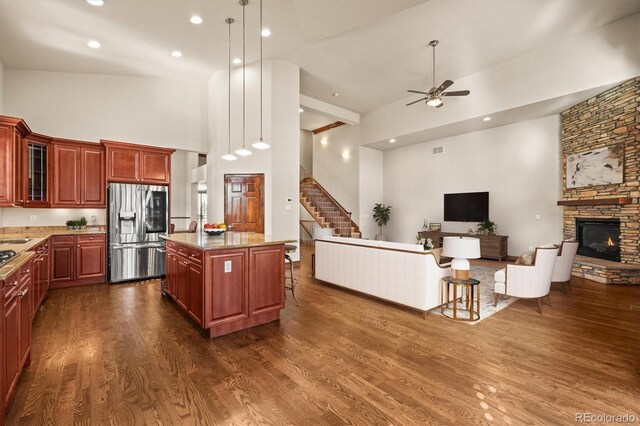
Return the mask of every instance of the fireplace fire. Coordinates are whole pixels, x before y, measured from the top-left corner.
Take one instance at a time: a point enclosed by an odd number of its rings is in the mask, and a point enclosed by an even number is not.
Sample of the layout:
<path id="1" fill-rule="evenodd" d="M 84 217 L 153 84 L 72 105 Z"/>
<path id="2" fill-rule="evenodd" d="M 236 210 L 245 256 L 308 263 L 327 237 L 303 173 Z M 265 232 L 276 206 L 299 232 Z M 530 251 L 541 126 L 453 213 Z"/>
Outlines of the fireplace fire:
<path id="1" fill-rule="evenodd" d="M 616 261 L 620 262 L 620 221 L 616 219 L 588 219 L 576 218 L 576 238 L 579 243 L 578 254 L 590 257 Z"/>

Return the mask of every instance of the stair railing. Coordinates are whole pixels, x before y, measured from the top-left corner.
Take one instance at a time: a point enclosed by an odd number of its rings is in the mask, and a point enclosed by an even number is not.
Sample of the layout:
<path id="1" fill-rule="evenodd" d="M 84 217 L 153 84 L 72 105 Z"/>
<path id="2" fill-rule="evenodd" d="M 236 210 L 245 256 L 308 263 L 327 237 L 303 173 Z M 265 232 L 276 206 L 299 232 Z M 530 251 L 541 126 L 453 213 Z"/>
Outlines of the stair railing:
<path id="1" fill-rule="evenodd" d="M 341 213 L 343 213 L 349 223 L 348 229 L 346 231 L 346 236 L 351 236 L 352 228 L 354 232 L 359 233 L 360 231 L 358 226 L 352 219 L 352 212 L 347 211 L 308 171 L 300 164 L 300 184 L 303 184 L 303 181 L 311 182 L 313 184 L 333 203 L 335 207 L 339 209 Z"/>

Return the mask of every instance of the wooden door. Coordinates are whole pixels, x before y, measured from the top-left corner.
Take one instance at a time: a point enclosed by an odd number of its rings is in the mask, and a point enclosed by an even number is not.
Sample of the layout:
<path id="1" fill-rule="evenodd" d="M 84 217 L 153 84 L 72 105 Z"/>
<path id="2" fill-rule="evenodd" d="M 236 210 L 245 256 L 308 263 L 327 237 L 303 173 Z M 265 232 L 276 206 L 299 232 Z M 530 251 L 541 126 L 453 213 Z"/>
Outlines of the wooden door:
<path id="1" fill-rule="evenodd" d="M 105 276 L 105 242 L 78 242 L 76 249 L 76 279 L 91 278 L 99 278 Z"/>
<path id="2" fill-rule="evenodd" d="M 20 346 L 19 321 L 20 323 L 18 301 L 19 297 L 14 293 L 5 305 L 4 318 L 4 369 L 3 373 L 5 386 L 3 392 L 3 403 L 7 403 L 10 394 L 17 381 L 20 367 Z M 14 292 L 17 287 L 14 287 L 10 291 Z"/>
<path id="3" fill-rule="evenodd" d="M 135 183 L 139 182 L 141 177 L 140 164 L 140 150 L 128 148 L 107 146 L 106 150 L 107 160 L 107 181 L 122 182 L 130 182 Z"/>
<path id="4" fill-rule="evenodd" d="M 81 203 L 80 186 L 81 188 L 81 148 L 67 145 L 62 145 L 54 144 L 53 185 L 53 194 L 52 207 L 78 207 Z"/>
<path id="5" fill-rule="evenodd" d="M 50 281 L 54 282 L 74 280 L 74 262 L 74 236 L 57 236 L 52 238 L 51 249 L 51 266 L 50 264 L 51 274 Z"/>
<path id="6" fill-rule="evenodd" d="M 255 315 L 273 311 L 278 311 L 284 307 L 284 245 L 276 245 L 257 248 L 251 248 L 249 251 L 249 311 L 250 315 Z"/>
<path id="7" fill-rule="evenodd" d="M 176 284 L 176 290 L 177 294 L 176 301 L 185 311 L 188 311 L 188 302 L 189 292 L 188 288 L 189 272 L 189 265 L 187 261 L 178 257 L 177 259 L 175 272 Z"/>
<path id="8" fill-rule="evenodd" d="M 81 200 L 82 204 L 88 207 L 106 207 L 106 203 L 105 190 L 106 186 L 105 181 L 105 156 L 104 149 L 99 148 L 81 148 Z"/>
<path id="9" fill-rule="evenodd" d="M 166 253 L 166 259 L 165 266 L 166 264 L 165 279 L 165 283 L 166 287 L 165 291 L 172 297 L 174 297 L 174 288 L 173 269 L 174 265 L 173 264 L 175 258 L 175 254 L 167 248 Z"/>
<path id="10" fill-rule="evenodd" d="M 203 302 L 203 282 L 202 278 L 203 276 L 201 267 L 193 262 L 189 262 L 188 280 L 189 284 L 188 291 L 189 291 L 188 306 L 188 313 L 198 324 L 202 324 Z"/>
<path id="11" fill-rule="evenodd" d="M 44 289 L 43 286 L 43 262 L 44 256 L 38 252 L 33 262 L 32 283 L 32 317 L 34 317 L 39 307 L 40 300 L 42 297 Z"/>
<path id="12" fill-rule="evenodd" d="M 7 126 L 0 126 L 0 207 L 8 207 L 13 205 L 14 197 L 14 140 L 14 128 Z"/>
<path id="13" fill-rule="evenodd" d="M 144 183 L 153 184 L 170 184 L 170 156 L 166 154 L 142 150 L 141 153 L 141 170 L 142 174 L 141 179 Z"/>
<path id="14" fill-rule="evenodd" d="M 204 298 L 205 300 L 204 329 L 227 322 L 231 322 L 248 317 L 247 274 L 247 249 L 237 250 L 214 250 L 205 254 L 205 279 L 206 285 Z"/>
<path id="15" fill-rule="evenodd" d="M 31 346 L 32 318 L 33 320 L 32 309 L 33 290 L 32 283 L 32 276 L 30 271 L 20 287 L 20 292 L 18 298 L 19 328 L 20 342 L 19 346 L 20 362 L 20 366 L 28 364 Z"/>
<path id="16" fill-rule="evenodd" d="M 24 204 L 26 194 L 24 190 L 24 186 L 22 180 L 25 173 L 26 163 L 22 148 L 22 136 L 17 129 L 13 128 L 13 161 L 14 165 L 13 184 L 14 188 L 13 201 L 13 205 L 19 206 L 23 206 Z"/>
<path id="17" fill-rule="evenodd" d="M 233 226 L 233 231 L 240 231 L 264 233 L 264 175 L 260 174 L 258 175 L 225 175 L 225 223 L 229 226 Z"/>

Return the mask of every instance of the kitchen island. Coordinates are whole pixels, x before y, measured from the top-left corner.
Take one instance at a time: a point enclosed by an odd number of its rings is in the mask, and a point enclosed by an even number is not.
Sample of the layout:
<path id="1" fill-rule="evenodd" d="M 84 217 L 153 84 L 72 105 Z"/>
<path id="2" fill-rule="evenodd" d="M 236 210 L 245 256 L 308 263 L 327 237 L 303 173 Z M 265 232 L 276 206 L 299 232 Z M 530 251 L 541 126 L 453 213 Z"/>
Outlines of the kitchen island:
<path id="1" fill-rule="evenodd" d="M 209 236 L 199 233 L 187 233 L 171 234 L 163 237 L 166 241 L 166 285 L 165 292 L 202 329 L 212 338 L 277 320 L 284 305 L 284 244 L 296 240 L 272 238 L 262 234 L 241 232 L 227 232 L 219 236 Z"/>

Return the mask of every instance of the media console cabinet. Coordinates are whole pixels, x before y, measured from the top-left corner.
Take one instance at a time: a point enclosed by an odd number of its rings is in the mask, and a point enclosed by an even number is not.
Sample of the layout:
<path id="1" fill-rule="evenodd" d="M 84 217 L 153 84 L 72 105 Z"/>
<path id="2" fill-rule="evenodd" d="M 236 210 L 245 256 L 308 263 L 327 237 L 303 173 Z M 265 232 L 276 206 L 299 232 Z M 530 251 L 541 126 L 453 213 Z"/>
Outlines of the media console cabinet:
<path id="1" fill-rule="evenodd" d="M 480 239 L 481 258 L 494 259 L 500 261 L 507 258 L 508 244 L 508 236 L 498 235 L 479 235 L 464 233 L 458 233 L 434 231 L 420 231 L 419 234 L 421 238 L 431 238 L 435 244 L 435 248 L 442 247 L 442 242 L 444 237 L 456 236 L 475 237 Z"/>

